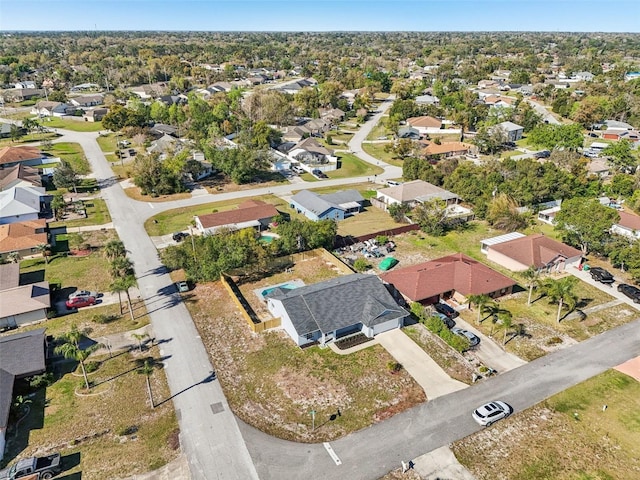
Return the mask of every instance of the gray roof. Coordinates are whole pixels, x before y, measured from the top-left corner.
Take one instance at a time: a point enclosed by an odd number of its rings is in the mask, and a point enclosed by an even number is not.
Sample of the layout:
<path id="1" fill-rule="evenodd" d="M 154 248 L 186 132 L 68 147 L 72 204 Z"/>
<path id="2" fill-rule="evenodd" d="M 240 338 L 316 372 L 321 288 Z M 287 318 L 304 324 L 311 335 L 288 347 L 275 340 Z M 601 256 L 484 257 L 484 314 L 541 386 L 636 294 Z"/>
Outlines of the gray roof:
<path id="1" fill-rule="evenodd" d="M 357 202 L 359 203 L 364 202 L 364 199 L 358 190 L 350 189 L 327 194 L 320 195 L 320 197 L 329 202 L 337 205 L 341 205 L 353 202 Z"/>
<path id="2" fill-rule="evenodd" d="M 322 195 L 307 190 L 303 190 L 295 194 L 291 199 L 307 210 L 319 216 L 332 208 L 344 210 L 350 207 L 353 202 L 361 203 L 365 200 L 358 191 L 352 189 Z"/>
<path id="3" fill-rule="evenodd" d="M 28 376 L 45 371 L 45 328 L 10 335 L 5 337 L 0 337 L 0 429 L 6 427 L 12 399 L 14 377 Z"/>
<path id="4" fill-rule="evenodd" d="M 0 192 L 0 205 L 1 217 L 6 217 L 31 214 L 36 213 L 40 213 L 40 198 L 45 195 L 43 187 L 13 187 L 3 192 Z"/>
<path id="5" fill-rule="evenodd" d="M 496 126 L 507 132 L 522 130 L 525 128 L 521 126 L 509 121 L 505 121 L 498 124 Z"/>
<path id="6" fill-rule="evenodd" d="M 394 319 L 402 318 L 408 316 L 408 312 L 398 305 L 377 276 L 361 274 L 352 274 L 335 278 L 322 282 L 288 291 L 280 295 L 275 295 L 271 297 L 282 302 L 298 334 L 303 335 L 317 331 L 326 333 L 360 323 L 370 327 Z"/>

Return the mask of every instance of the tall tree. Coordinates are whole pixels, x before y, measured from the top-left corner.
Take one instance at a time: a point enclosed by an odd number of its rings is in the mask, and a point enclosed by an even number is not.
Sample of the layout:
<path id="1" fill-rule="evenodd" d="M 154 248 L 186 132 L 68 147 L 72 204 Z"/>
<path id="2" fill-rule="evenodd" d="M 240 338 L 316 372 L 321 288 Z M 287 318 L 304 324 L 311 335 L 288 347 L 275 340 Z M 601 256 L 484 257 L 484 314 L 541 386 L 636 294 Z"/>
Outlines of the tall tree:
<path id="1" fill-rule="evenodd" d="M 54 185 L 58 188 L 62 188 L 73 189 L 77 195 L 77 190 L 76 188 L 79 181 L 77 174 L 69 162 L 62 160 L 60 165 L 55 169 L 53 176 L 53 181 Z"/>
<path id="2" fill-rule="evenodd" d="M 526 279 L 528 288 L 529 290 L 528 295 L 527 306 L 531 305 L 532 294 L 535 287 L 539 285 L 540 270 L 534 266 L 530 266 L 528 269 L 522 272 L 522 276 Z"/>
<path id="3" fill-rule="evenodd" d="M 469 305 L 475 304 L 477 311 L 477 316 L 476 323 L 479 324 L 481 319 L 481 316 L 486 306 L 492 302 L 494 302 L 492 298 L 485 294 L 481 294 L 477 295 L 469 295 L 467 298 Z"/>
<path id="4" fill-rule="evenodd" d="M 619 221 L 620 217 L 617 211 L 601 204 L 597 199 L 586 199 L 577 197 L 565 200 L 555 218 L 556 224 L 555 229 L 561 232 L 563 241 L 580 247 L 584 255 L 591 251 L 603 253 L 607 242 L 610 238 L 609 231 L 612 225 Z"/>
<path id="5" fill-rule="evenodd" d="M 545 294 L 549 297 L 552 302 L 558 302 L 557 322 L 560 322 L 562 308 L 566 305 L 570 311 L 574 309 L 577 303 L 578 298 L 575 292 L 575 288 L 578 282 L 577 278 L 572 276 L 568 276 L 557 280 L 553 279 L 548 279 L 543 286 Z"/>
<path id="6" fill-rule="evenodd" d="M 77 326 L 73 324 L 70 331 L 60 336 L 58 340 L 63 342 L 54 349 L 56 354 L 62 355 L 66 358 L 76 360 L 80 365 L 87 390 L 90 388 L 84 362 L 95 351 L 102 347 L 102 345 L 97 343 L 82 349 L 79 344 L 84 335 L 84 333 L 78 330 Z"/>
<path id="7" fill-rule="evenodd" d="M 155 407 L 154 401 L 153 397 L 150 382 L 150 378 L 154 371 L 154 363 L 155 363 L 153 359 L 145 359 L 143 363 L 137 371 L 137 373 L 145 376 L 148 395 L 151 407 L 153 410 Z"/>
<path id="8" fill-rule="evenodd" d="M 104 254 L 106 258 L 110 261 L 112 261 L 120 257 L 126 257 L 126 250 L 124 244 L 121 240 L 110 240 L 104 247 Z"/>

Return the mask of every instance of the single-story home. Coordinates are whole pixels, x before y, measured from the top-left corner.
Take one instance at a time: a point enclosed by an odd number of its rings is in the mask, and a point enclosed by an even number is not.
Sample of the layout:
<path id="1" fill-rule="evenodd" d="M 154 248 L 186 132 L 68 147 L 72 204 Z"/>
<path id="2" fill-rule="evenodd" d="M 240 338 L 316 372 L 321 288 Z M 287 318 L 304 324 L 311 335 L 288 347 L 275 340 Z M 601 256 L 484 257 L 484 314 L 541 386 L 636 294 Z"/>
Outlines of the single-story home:
<path id="1" fill-rule="evenodd" d="M 66 103 L 51 101 L 40 101 L 33 107 L 30 113 L 42 117 L 52 117 L 50 116 L 61 117 L 73 114 L 77 108 Z"/>
<path id="2" fill-rule="evenodd" d="M 505 138 L 505 142 L 515 142 L 521 139 L 525 128 L 521 126 L 509 121 L 505 121 L 498 124 L 490 128 L 490 132 L 501 131 Z"/>
<path id="3" fill-rule="evenodd" d="M 324 344 L 354 333 L 361 333 L 371 338 L 380 333 L 402 327 L 405 319 L 409 314 L 405 309 L 399 306 L 378 277 L 364 274 L 351 274 L 324 281 L 319 283 L 290 290 L 275 290 L 266 296 L 268 310 L 275 317 L 280 318 L 282 327 L 299 347 L 316 342 Z"/>
<path id="4" fill-rule="evenodd" d="M 491 95 L 484 98 L 484 103 L 493 108 L 501 107 L 499 108 L 509 108 L 513 105 L 514 99 L 510 97 L 501 96 L 497 95 Z"/>
<path id="5" fill-rule="evenodd" d="M 29 186 L 42 187 L 42 177 L 38 169 L 22 164 L 18 164 L 4 168 L 0 168 L 0 191 L 6 190 L 12 187 L 22 187 Z"/>
<path id="6" fill-rule="evenodd" d="M 40 322 L 47 320 L 46 311 L 51 306 L 49 284 L 45 281 L 20 286 L 19 263 L 10 263 L 8 264 L 0 264 L 0 306 L 0 329 L 17 327 L 22 325 Z"/>
<path id="7" fill-rule="evenodd" d="M 88 122 L 98 122 L 102 120 L 106 116 L 109 111 L 109 108 L 97 107 L 99 108 L 94 108 L 86 110 L 83 115 L 84 120 Z"/>
<path id="8" fill-rule="evenodd" d="M 488 259 L 512 271 L 523 271 L 532 266 L 539 270 L 559 272 L 564 270 L 568 267 L 578 267 L 582 261 L 582 252 L 561 242 L 552 239 L 542 234 L 534 234 L 489 246 L 487 252 Z"/>
<path id="9" fill-rule="evenodd" d="M 14 125 L 10 123 L 0 122 L 0 138 L 7 138 L 11 137 Z M 19 132 L 22 134 L 26 133 L 26 130 L 24 128 L 20 126 L 15 126 L 17 127 Z"/>
<path id="10" fill-rule="evenodd" d="M 76 107 L 93 107 L 102 104 L 104 100 L 104 96 L 101 94 L 91 94 L 89 95 L 84 95 L 70 98 L 69 101 L 70 104 Z"/>
<path id="11" fill-rule="evenodd" d="M 636 240 L 640 238 L 640 216 L 620 210 L 618 213 L 620 217 L 619 221 L 611 227 L 610 232 L 614 234 L 622 235 L 633 240 Z"/>
<path id="12" fill-rule="evenodd" d="M 555 217 L 561 209 L 561 205 L 556 205 L 549 208 L 544 209 L 538 212 L 538 220 L 542 222 L 546 223 L 550 225 L 555 225 Z"/>
<path id="13" fill-rule="evenodd" d="M 178 137 L 178 131 L 177 127 L 160 123 L 155 123 L 149 130 L 150 134 L 158 138 L 163 137 L 161 136 L 168 135 L 174 137 Z"/>
<path id="14" fill-rule="evenodd" d="M 6 258 L 7 255 L 13 252 L 17 252 L 21 258 L 36 256 L 41 256 L 42 252 L 38 251 L 37 246 L 49 243 L 47 223 L 45 219 L 35 220 L 5 224 L 0 225 L 0 259 Z"/>
<path id="15" fill-rule="evenodd" d="M 517 232 L 513 232 L 481 240 L 481 253 L 487 254 L 489 247 L 512 240 L 525 237 L 525 235 L 521 233 Z"/>
<path id="16" fill-rule="evenodd" d="M 437 303 L 441 300 L 453 299 L 460 304 L 467 303 L 467 296 L 484 294 L 494 298 L 510 294 L 516 282 L 510 278 L 497 272 L 480 262 L 461 253 L 457 253 L 426 262 L 392 271 L 381 275 L 382 280 L 393 285 L 408 301 L 429 304 Z"/>
<path id="17" fill-rule="evenodd" d="M 422 152 L 425 157 L 430 158 L 441 156 L 446 158 L 466 155 L 474 150 L 474 146 L 463 142 L 456 141 L 454 142 L 446 142 L 439 144 L 433 142 L 429 142 Z"/>
<path id="18" fill-rule="evenodd" d="M 9 415 L 13 399 L 14 380 L 42 373 L 46 370 L 45 361 L 47 352 L 45 329 L 38 329 L 31 331 L 0 337 L 0 461 L 3 457 L 5 448 L 5 436 L 8 425 Z"/>
<path id="19" fill-rule="evenodd" d="M 416 104 L 421 105 L 433 105 L 437 106 L 441 103 L 438 97 L 433 95 L 425 94 L 426 95 L 417 96 L 415 99 Z"/>
<path id="20" fill-rule="evenodd" d="M 398 131 L 397 138 L 407 138 L 413 140 L 419 140 L 421 136 L 419 131 L 415 128 L 411 127 L 402 127 L 398 129 Z"/>
<path id="21" fill-rule="evenodd" d="M 308 218 L 315 221 L 326 219 L 342 220 L 348 216 L 361 212 L 365 200 L 357 190 L 349 190 L 341 191 L 329 194 L 318 194 L 314 192 L 306 190 L 302 190 L 292 196 L 290 202 L 291 207 Z"/>
<path id="22" fill-rule="evenodd" d="M 37 220 L 42 212 L 46 207 L 45 197 L 47 198 L 44 187 L 30 187 L 12 187 L 5 191 L 0 192 L 0 225 L 31 220 Z"/>
<path id="23" fill-rule="evenodd" d="M 411 207 L 415 207 L 417 204 L 435 199 L 439 199 L 445 201 L 447 205 L 457 204 L 460 200 L 458 195 L 422 180 L 413 180 L 415 181 L 406 182 L 399 185 L 381 189 L 377 191 L 376 199 L 385 206 L 385 210 L 389 205 L 405 203 Z"/>
<path id="24" fill-rule="evenodd" d="M 291 148 L 287 153 L 290 159 L 300 163 L 300 167 L 310 172 L 314 169 L 318 169 L 322 171 L 329 171 L 337 169 L 337 158 L 334 154 L 334 152 L 319 144 L 315 138 L 310 137 L 304 139 Z"/>
<path id="25" fill-rule="evenodd" d="M 30 166 L 33 166 L 42 164 L 44 155 L 38 147 L 26 146 L 17 146 L 15 147 L 10 146 L 0 149 L 0 167 L 3 168 L 10 167 L 18 164 L 22 164 Z"/>
<path id="26" fill-rule="evenodd" d="M 420 134 L 437 133 L 443 128 L 443 124 L 441 120 L 430 116 L 421 116 L 417 117 L 411 117 L 406 120 L 407 125 L 413 128 L 418 130 Z"/>
<path id="27" fill-rule="evenodd" d="M 269 225 L 279 213 L 274 206 L 265 202 L 256 200 L 248 200 L 238 205 L 237 209 L 198 216 L 194 217 L 197 229 L 203 234 L 208 235 L 214 235 L 221 229 L 238 230 L 248 228 L 254 228 L 260 231 L 267 229 Z"/>
<path id="28" fill-rule="evenodd" d="M 611 168 L 606 160 L 597 158 L 599 159 L 591 159 L 587 166 L 587 170 L 590 175 L 596 176 L 599 178 L 604 178 L 609 176 Z"/>

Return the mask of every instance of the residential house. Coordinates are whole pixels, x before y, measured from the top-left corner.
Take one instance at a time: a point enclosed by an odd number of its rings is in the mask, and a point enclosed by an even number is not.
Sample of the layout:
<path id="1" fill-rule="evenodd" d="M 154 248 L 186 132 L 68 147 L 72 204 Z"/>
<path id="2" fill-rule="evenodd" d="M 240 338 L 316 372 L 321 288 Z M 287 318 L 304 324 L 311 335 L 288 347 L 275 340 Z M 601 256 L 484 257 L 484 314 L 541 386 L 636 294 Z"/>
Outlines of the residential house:
<path id="1" fill-rule="evenodd" d="M 362 210 L 365 200 L 357 190 L 349 190 L 341 191 L 329 194 L 318 194 L 314 192 L 306 190 L 302 190 L 291 197 L 290 206 L 310 219 L 314 221 L 326 219 L 342 220 L 348 216 L 358 213 Z"/>
<path id="2" fill-rule="evenodd" d="M 162 95 L 157 98 L 156 101 L 160 102 L 167 106 L 178 105 L 186 105 L 188 102 L 188 97 L 182 94 L 177 95 Z"/>
<path id="3" fill-rule="evenodd" d="M 6 259 L 10 253 L 17 252 L 22 258 L 42 256 L 42 253 L 36 248 L 40 245 L 44 245 L 49 244 L 47 223 L 45 219 L 37 219 L 28 221 L 5 224 L 0 224 L 0 259 Z"/>
<path id="4" fill-rule="evenodd" d="M 101 88 L 101 86 L 97 84 L 93 83 L 82 83 L 84 84 L 79 84 L 71 87 L 69 92 L 75 93 L 91 91 L 99 91 Z"/>
<path id="5" fill-rule="evenodd" d="M 178 131 L 177 127 L 160 123 L 156 123 L 149 129 L 149 133 L 155 137 L 159 138 L 165 135 L 167 135 L 178 138 Z"/>
<path id="6" fill-rule="evenodd" d="M 168 89 L 168 85 L 165 83 L 159 82 L 161 83 L 147 84 L 133 87 L 128 90 L 132 93 L 144 100 L 160 97 L 166 93 Z"/>
<path id="7" fill-rule="evenodd" d="M 148 153 L 158 153 L 162 159 L 169 153 L 176 153 L 183 148 L 183 143 L 178 139 L 169 135 L 165 134 L 158 139 L 152 142 L 151 143 L 147 150 Z"/>
<path id="8" fill-rule="evenodd" d="M 521 126 L 509 121 L 505 121 L 491 127 L 490 131 L 493 132 L 500 131 L 504 136 L 506 142 L 515 142 L 521 139 L 525 128 Z"/>
<path id="9" fill-rule="evenodd" d="M 564 270 L 568 267 L 578 267 L 582 260 L 582 252 L 579 250 L 540 234 L 534 234 L 489 246 L 486 258 L 512 271 L 523 271 L 532 266 L 539 270 L 559 272 Z"/>
<path id="10" fill-rule="evenodd" d="M 0 265 L 0 330 L 8 328 L 14 328 L 24 325 L 45 321 L 47 309 L 51 307 L 49 284 L 45 281 L 30 284 L 20 285 L 19 263 L 9 263 Z"/>
<path id="11" fill-rule="evenodd" d="M 420 116 L 418 117 L 411 117 L 406 120 L 407 125 L 419 131 L 420 134 L 423 135 L 431 133 L 439 133 L 443 126 L 442 121 L 439 119 L 429 116 Z"/>
<path id="12" fill-rule="evenodd" d="M 295 126 L 286 126 L 281 129 L 282 133 L 282 141 L 286 143 L 292 143 L 296 144 L 305 138 L 309 137 L 311 133 L 309 129 L 304 125 L 297 125 Z"/>
<path id="13" fill-rule="evenodd" d="M 335 124 L 341 122 L 344 118 L 346 114 L 343 110 L 336 108 L 319 108 L 320 118 L 321 118 L 330 122 L 331 124 Z"/>
<path id="14" fill-rule="evenodd" d="M 555 217 L 557 213 L 561 210 L 561 206 L 559 204 L 548 208 L 538 211 L 538 220 L 551 225 L 555 225 Z"/>
<path id="15" fill-rule="evenodd" d="M 207 87 L 207 89 L 210 93 L 215 94 L 213 93 L 227 92 L 231 91 L 233 89 L 233 85 L 229 82 L 220 81 L 222 82 L 217 82 Z"/>
<path id="16" fill-rule="evenodd" d="M 89 95 L 84 95 L 70 98 L 69 101 L 70 104 L 76 107 L 92 107 L 97 106 L 102 104 L 104 100 L 104 96 L 101 94 L 93 94 Z"/>
<path id="17" fill-rule="evenodd" d="M 591 159 L 587 165 L 587 170 L 589 174 L 595 176 L 599 178 L 604 178 L 609 176 L 611 170 L 609 165 L 607 161 L 603 159 L 597 158 L 595 159 Z"/>
<path id="18" fill-rule="evenodd" d="M 4 191 L 0 192 L 0 225 L 11 223 L 33 220 L 37 220 L 40 216 L 41 212 L 47 208 L 47 198 L 44 187 L 12 187 Z"/>
<path id="19" fill-rule="evenodd" d="M 621 235 L 633 240 L 636 240 L 640 238 L 640 216 L 620 210 L 619 212 L 620 220 L 610 228 L 610 233 Z"/>
<path id="20" fill-rule="evenodd" d="M 352 274 L 331 279 L 312 285 L 305 286 L 290 290 L 277 289 L 266 295 L 267 306 L 270 313 L 275 317 L 281 319 L 281 324 L 286 333 L 290 336 L 296 345 L 302 346 L 317 342 L 322 345 L 352 334 L 361 333 L 371 338 L 380 333 L 402 327 L 409 314 L 405 309 L 399 306 L 378 277 L 364 274 Z"/>
<path id="21" fill-rule="evenodd" d="M 76 111 L 76 107 L 65 103 L 52 101 L 41 101 L 36 103 L 36 105 L 32 109 L 30 113 L 42 117 L 62 117 L 67 115 L 71 115 Z"/>
<path id="22" fill-rule="evenodd" d="M 249 200 L 242 203 L 235 209 L 227 211 L 197 216 L 194 217 L 197 229 L 203 234 L 208 235 L 215 235 L 220 229 L 233 230 L 239 230 L 247 228 L 253 228 L 259 231 L 267 229 L 274 219 L 280 214 L 273 205 L 257 200 Z"/>
<path id="23" fill-rule="evenodd" d="M 330 130 L 332 125 L 331 121 L 325 118 L 320 118 L 316 119 L 313 119 L 305 123 L 304 125 L 309 131 L 312 136 L 323 136 L 326 132 Z"/>
<path id="24" fill-rule="evenodd" d="M 15 147 L 10 146 L 0 149 L 0 168 L 5 168 L 20 164 L 31 166 L 40 165 L 44 157 L 43 153 L 36 147 L 28 146 L 19 146 Z"/>
<path id="25" fill-rule="evenodd" d="M 310 172 L 314 169 L 318 169 L 322 171 L 337 170 L 337 157 L 334 156 L 332 151 L 321 145 L 313 138 L 305 138 L 299 142 L 286 153 L 292 161 L 299 162 L 300 167 Z"/>
<path id="26" fill-rule="evenodd" d="M 33 81 L 22 81 L 14 84 L 14 88 L 17 89 L 33 89 L 37 88 L 36 83 Z"/>
<path id="27" fill-rule="evenodd" d="M 3 91 L 3 96 L 6 102 L 19 102 L 45 96 L 45 90 L 36 88 L 20 88 L 16 89 L 12 89 Z"/>
<path id="28" fill-rule="evenodd" d="M 421 105 L 430 105 L 439 106 L 440 103 L 440 99 L 436 96 L 428 94 L 424 94 L 426 95 L 421 95 L 416 97 L 415 100 L 416 104 Z"/>
<path id="29" fill-rule="evenodd" d="M 42 178 L 38 169 L 22 164 L 18 164 L 10 167 L 0 168 L 0 191 L 3 191 L 13 187 L 27 187 L 29 186 L 42 187 Z"/>
<path id="30" fill-rule="evenodd" d="M 489 247 L 512 240 L 525 237 L 525 235 L 521 233 L 517 232 L 513 232 L 505 234 L 499 236 L 493 237 L 487 239 L 481 240 L 481 253 L 487 254 Z"/>
<path id="31" fill-rule="evenodd" d="M 11 137 L 13 124 L 8 123 L 0 122 L 0 138 L 7 138 Z M 24 134 L 25 132 L 24 128 L 23 128 L 19 126 L 15 126 L 19 129 L 20 133 Z"/>
<path id="32" fill-rule="evenodd" d="M 484 102 L 492 108 L 511 108 L 515 100 L 514 98 L 502 96 L 491 95 L 484 98 Z"/>
<path id="33" fill-rule="evenodd" d="M 467 303 L 467 298 L 471 295 L 487 295 L 494 299 L 512 293 L 512 288 L 518 283 L 510 278 L 497 272 L 484 264 L 461 253 L 457 253 L 426 262 L 385 273 L 380 276 L 382 280 L 393 285 L 403 296 L 408 302 L 419 302 L 423 304 L 432 304 L 440 301 L 452 299 L 461 304 Z"/>
<path id="34" fill-rule="evenodd" d="M 413 140 L 419 140 L 421 136 L 419 131 L 416 129 L 412 127 L 399 127 L 397 137 L 400 138 L 407 138 Z"/>
<path id="35" fill-rule="evenodd" d="M 422 151 L 423 155 L 428 158 L 445 158 L 463 156 L 472 152 L 475 148 L 473 145 L 457 141 L 455 142 L 444 142 L 439 144 L 432 142 L 428 142 L 428 145 Z"/>
<path id="36" fill-rule="evenodd" d="M 443 200 L 448 205 L 456 205 L 460 200 L 459 196 L 446 190 L 422 180 L 413 180 L 415 181 L 406 182 L 399 185 L 377 190 L 376 200 L 384 206 L 385 211 L 390 205 L 397 204 L 407 204 L 412 208 L 421 203 L 435 199 Z"/>
<path id="37" fill-rule="evenodd" d="M 97 122 L 101 121 L 106 115 L 110 110 L 107 108 L 92 108 L 85 111 L 83 115 L 84 120 L 88 122 Z"/>
<path id="38" fill-rule="evenodd" d="M 590 72 L 584 71 L 580 72 L 575 72 L 570 78 L 570 80 L 576 81 L 580 81 L 589 82 L 593 81 L 595 77 L 595 75 Z"/>
<path id="39" fill-rule="evenodd" d="M 45 329 L 39 329 L 31 331 L 0 337 L 0 460 L 2 460 L 5 449 L 5 437 L 8 425 L 10 412 L 13 401 L 13 388 L 16 380 L 45 372 L 46 368 L 45 364 L 47 348 Z"/>

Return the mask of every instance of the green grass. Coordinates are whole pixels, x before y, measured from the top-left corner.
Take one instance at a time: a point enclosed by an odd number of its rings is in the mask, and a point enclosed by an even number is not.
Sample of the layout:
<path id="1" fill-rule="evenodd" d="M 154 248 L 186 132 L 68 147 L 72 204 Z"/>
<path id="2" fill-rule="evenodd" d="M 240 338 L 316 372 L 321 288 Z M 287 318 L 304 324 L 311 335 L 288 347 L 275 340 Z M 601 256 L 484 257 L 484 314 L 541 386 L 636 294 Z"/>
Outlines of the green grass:
<path id="1" fill-rule="evenodd" d="M 378 137 L 385 136 L 390 137 L 392 134 L 392 132 L 388 130 L 384 124 L 387 119 L 383 118 L 371 131 L 368 135 L 365 140 L 373 141 L 378 139 Z"/>
<path id="2" fill-rule="evenodd" d="M 106 203 L 103 199 L 96 198 L 94 199 L 83 201 L 87 215 L 87 218 L 64 221 L 52 222 L 48 225 L 51 227 L 65 226 L 70 227 L 77 227 L 91 225 L 100 225 L 112 222 Z"/>
<path id="3" fill-rule="evenodd" d="M 117 137 L 115 133 L 111 133 L 106 135 L 101 135 L 97 138 L 97 142 L 103 152 L 114 152 L 117 148 L 116 141 L 117 143 Z"/>
<path id="4" fill-rule="evenodd" d="M 519 412 L 489 429 L 485 430 L 454 443 L 452 449 L 457 458 L 478 479 L 495 478 L 495 472 L 500 472 L 501 478 L 524 480 L 552 479 L 557 480 L 604 480 L 637 478 L 637 460 L 640 454 L 640 383 L 624 374 L 610 370 L 573 387 L 523 412 Z M 503 441 L 507 434 L 510 441 Z M 603 405 L 608 405 L 604 412 Z"/>
<path id="5" fill-rule="evenodd" d="M 81 175 L 85 175 L 91 172 L 90 166 L 80 145 L 76 143 L 64 142 L 53 144 L 48 153 L 54 156 L 56 156 L 70 163 L 75 172 Z"/>
<path id="6" fill-rule="evenodd" d="M 330 178 L 343 178 L 363 176 L 371 176 L 379 174 L 385 171 L 380 167 L 374 166 L 360 159 L 354 155 L 349 153 L 339 153 L 337 155 L 342 166 L 337 170 L 326 172 L 327 176 Z"/>
<path id="7" fill-rule="evenodd" d="M 31 134 L 25 135 L 14 141 L 9 138 L 0 139 L 0 149 L 8 146 L 19 146 L 48 139 L 52 140 L 58 137 L 58 135 L 51 133 L 40 133 L 32 132 Z"/>
<path id="8" fill-rule="evenodd" d="M 216 202 L 192 207 L 188 207 L 170 210 L 151 217 L 145 223 L 145 229 L 150 236 L 159 236 L 187 229 L 196 215 L 201 215 L 224 211 L 232 210 L 246 199 L 236 199 L 222 202 Z M 287 205 L 285 201 L 277 197 L 269 195 L 252 198 L 264 201 L 272 204 L 281 209 Z"/>
<path id="9" fill-rule="evenodd" d="M 67 120 L 57 117 L 47 117 L 41 120 L 42 125 L 47 128 L 58 128 L 81 132 L 97 132 L 104 129 L 101 122 L 87 122 L 80 120 Z"/>
<path id="10" fill-rule="evenodd" d="M 394 157 L 392 152 L 387 152 L 384 150 L 386 143 L 363 143 L 362 146 L 363 150 L 370 155 L 386 163 L 396 166 L 403 166 L 403 161 Z"/>
<path id="11" fill-rule="evenodd" d="M 402 226 L 402 224 L 396 223 L 390 215 L 382 210 L 372 206 L 367 206 L 365 211 L 342 220 L 338 224 L 338 234 L 344 236 L 350 235 L 355 237 L 370 233 L 373 233 Z"/>

